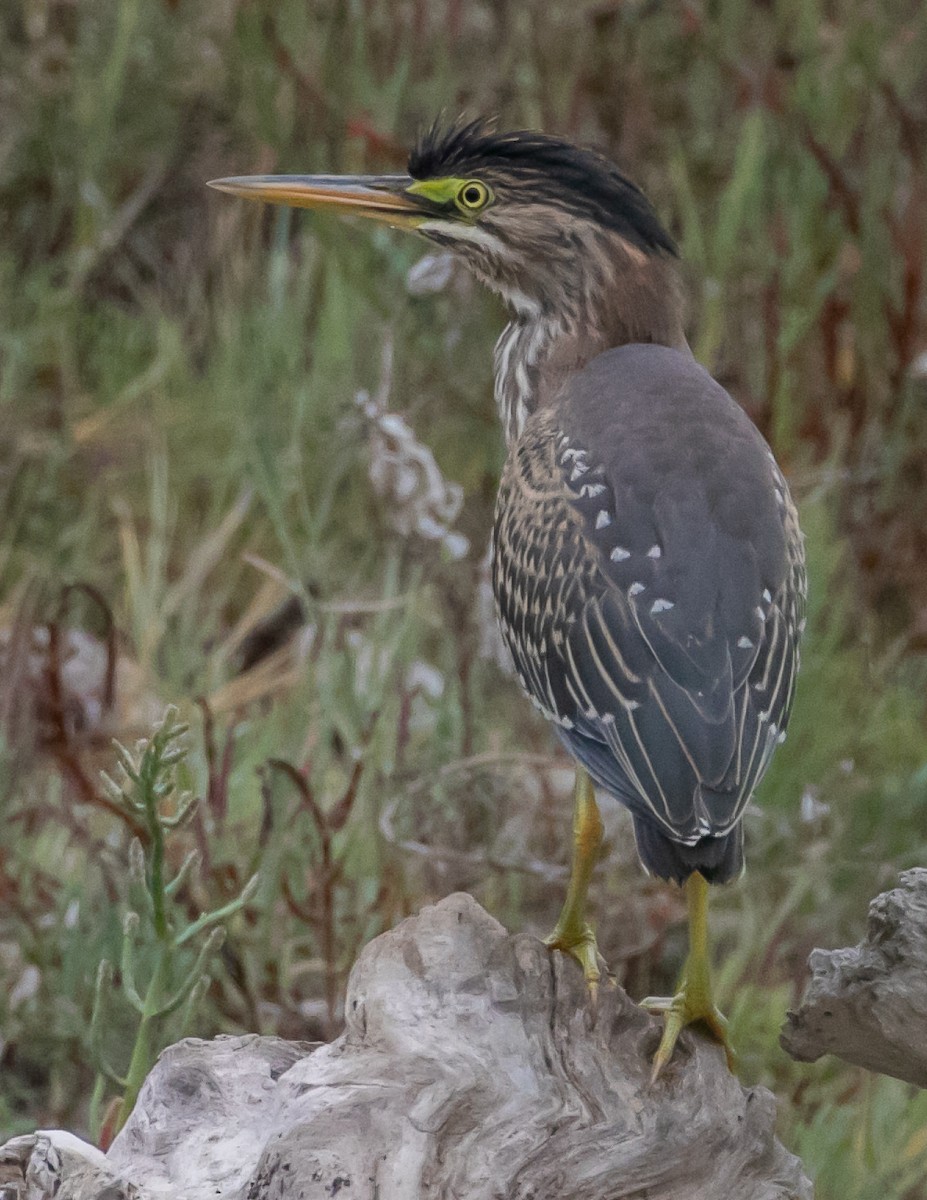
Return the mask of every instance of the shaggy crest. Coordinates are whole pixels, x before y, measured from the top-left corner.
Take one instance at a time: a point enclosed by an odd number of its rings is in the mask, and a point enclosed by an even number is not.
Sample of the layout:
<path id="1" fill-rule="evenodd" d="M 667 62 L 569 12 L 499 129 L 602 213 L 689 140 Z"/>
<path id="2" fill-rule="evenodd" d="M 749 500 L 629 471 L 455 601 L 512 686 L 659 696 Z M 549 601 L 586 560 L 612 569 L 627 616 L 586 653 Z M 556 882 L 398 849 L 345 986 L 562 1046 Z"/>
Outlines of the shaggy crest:
<path id="1" fill-rule="evenodd" d="M 507 185 L 531 190 L 536 201 L 557 205 L 574 214 L 607 226 L 645 252 L 676 256 L 676 245 L 661 223 L 647 197 L 615 164 L 597 151 L 551 135 L 525 130 L 498 132 L 492 119 L 470 120 L 459 119 L 448 126 L 436 121 L 421 137 L 409 156 L 408 171 L 417 180 L 454 176 L 481 178 L 498 189 Z"/>

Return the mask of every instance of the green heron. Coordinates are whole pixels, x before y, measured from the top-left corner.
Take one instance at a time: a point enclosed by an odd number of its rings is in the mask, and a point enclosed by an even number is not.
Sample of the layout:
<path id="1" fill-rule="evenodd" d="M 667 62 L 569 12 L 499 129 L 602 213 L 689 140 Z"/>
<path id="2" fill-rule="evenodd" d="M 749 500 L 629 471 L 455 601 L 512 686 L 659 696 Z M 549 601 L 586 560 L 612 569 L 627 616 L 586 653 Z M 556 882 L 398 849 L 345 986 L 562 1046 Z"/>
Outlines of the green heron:
<path id="1" fill-rule="evenodd" d="M 594 785 L 630 809 L 640 861 L 651 874 L 686 887 L 690 951 L 675 996 L 643 1002 L 664 1016 L 664 1033 L 654 1059 L 654 1079 L 669 1060 L 682 1027 L 702 1020 L 730 1053 L 724 1020 L 714 1002 L 709 974 L 708 885 L 729 881 L 743 870 L 743 811 L 785 735 L 796 676 L 806 586 L 802 538 L 786 482 L 765 440 L 735 401 L 694 359 L 686 342 L 675 246 L 645 195 L 605 156 L 556 137 L 528 131 L 499 133 L 485 120 L 431 128 L 411 152 L 407 176 L 239 176 L 211 185 L 245 198 L 368 217 L 417 233 L 453 253 L 512 310 L 495 350 L 495 392 L 508 449 L 495 512 L 492 579 L 502 633 L 525 693 L 549 720 L 577 764 L 572 869 L 565 905 L 547 944 L 577 958 L 594 996 L 601 959 L 585 911 L 588 886 L 603 838 Z"/>

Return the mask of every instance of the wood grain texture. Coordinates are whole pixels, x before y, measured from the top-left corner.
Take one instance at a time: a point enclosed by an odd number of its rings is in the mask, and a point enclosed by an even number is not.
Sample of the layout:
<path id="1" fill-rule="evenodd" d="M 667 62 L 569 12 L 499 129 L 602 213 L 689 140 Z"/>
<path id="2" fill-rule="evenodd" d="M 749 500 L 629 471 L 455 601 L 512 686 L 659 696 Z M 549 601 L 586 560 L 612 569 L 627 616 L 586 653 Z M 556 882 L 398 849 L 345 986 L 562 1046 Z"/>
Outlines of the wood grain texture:
<path id="1" fill-rule="evenodd" d="M 137 1106 L 92 1185 L 75 1191 L 59 1176 L 58 1200 L 97 1200 L 106 1174 L 112 1197 L 260 1200 L 411 1200 L 415 1198 L 543 1200 L 811 1200 L 811 1187 L 797 1161 L 774 1139 L 774 1097 L 762 1088 L 745 1089 L 727 1070 L 719 1047 L 687 1030 L 671 1067 L 653 1088 L 647 1082 L 660 1024 L 637 1008 L 620 988 L 604 989 L 593 1022 L 579 969 L 526 935 L 511 936 L 468 896 L 454 894 L 369 944 L 353 969 L 348 991 L 346 1031 L 331 1045 L 315 1046 L 253 1036 L 184 1041 L 166 1050 L 146 1082 Z"/>
<path id="2" fill-rule="evenodd" d="M 869 906 L 867 937 L 855 947 L 828 951 L 815 949 L 808 960 L 812 976 L 798 1011 L 790 1013 L 780 1038 L 783 1048 L 798 1061 L 814 1061 L 828 1053 L 865 1068 L 927 1088 L 927 869 L 915 868 L 901 874 L 898 887 L 875 898 Z"/>

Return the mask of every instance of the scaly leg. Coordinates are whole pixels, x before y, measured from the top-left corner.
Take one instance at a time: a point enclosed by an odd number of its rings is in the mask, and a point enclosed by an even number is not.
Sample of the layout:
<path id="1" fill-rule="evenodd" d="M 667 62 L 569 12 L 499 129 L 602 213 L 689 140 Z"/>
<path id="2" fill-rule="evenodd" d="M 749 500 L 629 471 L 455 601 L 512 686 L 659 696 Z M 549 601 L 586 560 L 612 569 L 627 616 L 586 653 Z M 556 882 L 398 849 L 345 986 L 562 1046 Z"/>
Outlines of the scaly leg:
<path id="1" fill-rule="evenodd" d="M 708 883 L 700 873 L 693 873 L 686 882 L 689 925 L 689 952 L 676 995 L 670 998 L 648 998 L 641 1002 L 643 1008 L 664 1014 L 664 1033 L 653 1060 L 652 1083 L 671 1059 L 680 1032 L 687 1025 L 697 1021 L 704 1022 L 711 1034 L 724 1046 L 729 1068 L 734 1069 L 735 1057 L 728 1037 L 726 1020 L 714 1004 L 710 975 L 708 924 Z"/>
<path id="2" fill-rule="evenodd" d="M 588 888 L 602 842 L 603 828 L 590 777 L 583 768 L 577 767 L 574 795 L 573 848 L 571 872 L 566 899 L 555 929 L 544 941 L 548 948 L 567 952 L 580 963 L 591 994 L 595 1001 L 600 975 L 598 950 L 593 930 L 584 917 Z"/>

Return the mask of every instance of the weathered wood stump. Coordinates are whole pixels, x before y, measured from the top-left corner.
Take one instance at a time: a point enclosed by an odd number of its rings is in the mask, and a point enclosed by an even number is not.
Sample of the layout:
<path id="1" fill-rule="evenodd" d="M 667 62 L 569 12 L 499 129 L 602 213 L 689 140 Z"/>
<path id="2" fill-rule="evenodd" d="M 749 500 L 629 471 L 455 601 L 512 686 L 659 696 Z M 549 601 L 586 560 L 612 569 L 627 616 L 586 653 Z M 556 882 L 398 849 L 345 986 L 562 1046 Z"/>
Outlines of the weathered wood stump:
<path id="1" fill-rule="evenodd" d="M 814 1061 L 828 1053 L 860 1066 L 927 1088 L 927 869 L 917 868 L 901 873 L 898 888 L 880 895 L 870 903 L 867 936 L 857 947 L 828 951 L 815 949 L 808 960 L 812 976 L 798 1012 L 790 1013 L 780 1039 L 784 1050 L 800 1061 Z"/>
<path id="2" fill-rule="evenodd" d="M 762 1088 L 744 1089 L 728 1071 L 720 1048 L 695 1032 L 684 1033 L 672 1065 L 654 1087 L 649 1084 L 650 1061 L 661 1026 L 632 1003 L 620 988 L 603 989 L 594 1021 L 579 969 L 526 935 L 511 936 L 467 895 L 453 895 L 372 942 L 359 957 L 348 985 L 345 1033 L 331 1045 L 315 1046 L 253 1036 L 183 1041 L 165 1051 L 145 1084 L 135 1111 L 105 1158 L 68 1135 L 52 1134 L 16 1139 L 0 1152 L 0 1167 L 29 1200 L 123 1200 L 155 1198 L 262 1200 L 415 1200 L 419 1198 L 541 1200 L 809 1200 L 812 1191 L 799 1162 L 774 1139 L 774 1097 Z"/>

